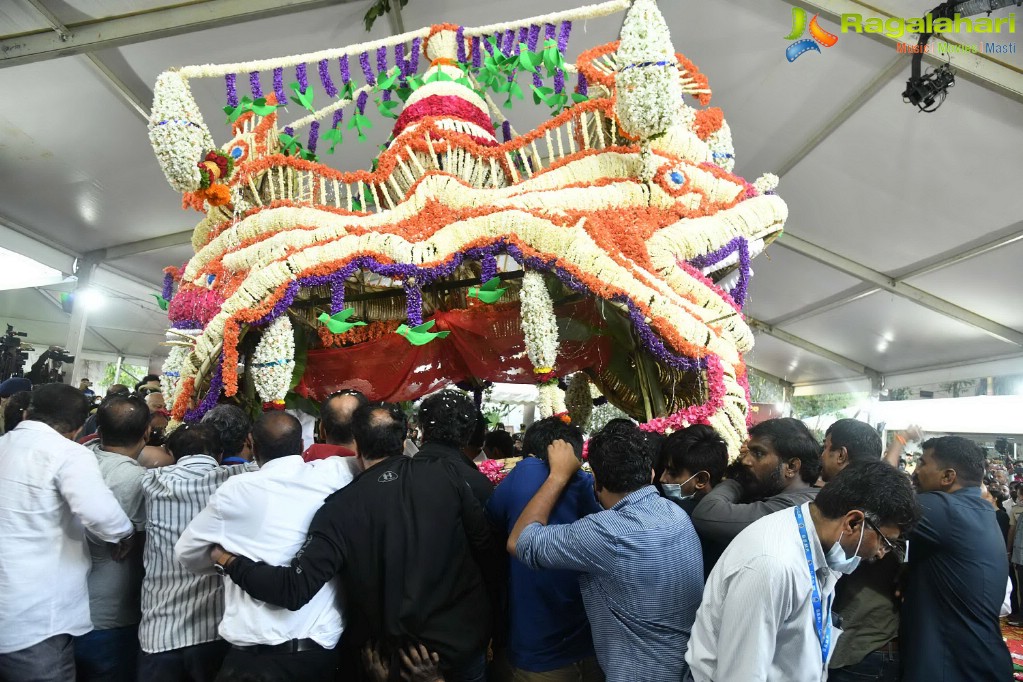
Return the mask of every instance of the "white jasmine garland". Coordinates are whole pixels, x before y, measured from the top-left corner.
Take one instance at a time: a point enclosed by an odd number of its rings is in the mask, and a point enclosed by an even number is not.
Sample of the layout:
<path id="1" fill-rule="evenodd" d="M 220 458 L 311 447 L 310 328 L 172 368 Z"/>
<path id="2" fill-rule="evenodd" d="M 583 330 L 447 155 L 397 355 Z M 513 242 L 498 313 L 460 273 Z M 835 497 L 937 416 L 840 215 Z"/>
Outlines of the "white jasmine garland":
<path id="1" fill-rule="evenodd" d="M 181 192 L 189 192 L 200 188 L 201 177 L 197 165 L 204 152 L 214 148 L 213 140 L 186 81 L 177 72 L 164 72 L 159 76 L 154 91 L 154 102 L 149 121 L 149 138 L 165 176 L 174 189 Z"/>
<path id="2" fill-rule="evenodd" d="M 263 402 L 283 401 L 289 389 L 294 369 L 294 358 L 295 354 L 294 329 L 286 312 L 268 325 L 253 354 L 252 362 L 254 383 L 258 394 Z"/>
<path id="3" fill-rule="evenodd" d="M 556 381 L 541 383 L 538 388 L 538 398 L 537 407 L 540 413 L 541 418 L 545 418 L 566 412 L 565 397 L 565 392 L 558 386 Z"/>
<path id="4" fill-rule="evenodd" d="M 776 190 L 779 184 L 779 177 L 770 173 L 765 173 L 755 180 L 753 184 L 757 191 L 761 194 Z"/>
<path id="5" fill-rule="evenodd" d="M 182 367 L 192 351 L 191 346 L 181 345 L 173 345 L 163 366 L 160 379 L 162 391 L 167 405 L 174 405 L 180 383 Z"/>
<path id="6" fill-rule="evenodd" d="M 538 272 L 530 270 L 525 273 L 520 294 L 521 316 L 521 323 L 524 334 L 527 354 L 536 371 L 543 373 L 552 371 L 555 365 L 559 348 L 557 321 L 554 313 L 553 304 L 542 275 Z"/>
<path id="7" fill-rule="evenodd" d="M 682 93 L 677 62 L 667 26 L 654 0 L 636 0 L 626 17 L 621 33 L 621 40 L 617 56 L 620 67 L 615 76 L 616 94 L 616 112 L 623 129 L 632 135 L 647 140 L 668 131 L 678 119 Z"/>

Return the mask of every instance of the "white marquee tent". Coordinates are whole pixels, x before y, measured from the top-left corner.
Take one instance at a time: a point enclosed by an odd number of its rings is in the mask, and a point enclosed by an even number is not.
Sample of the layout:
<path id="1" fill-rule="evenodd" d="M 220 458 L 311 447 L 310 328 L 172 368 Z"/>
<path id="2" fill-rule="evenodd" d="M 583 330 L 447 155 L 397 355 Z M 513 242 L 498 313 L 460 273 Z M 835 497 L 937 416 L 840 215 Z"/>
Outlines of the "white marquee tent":
<path id="1" fill-rule="evenodd" d="M 931 115 L 901 101 L 911 59 L 888 37 L 840 32 L 837 45 L 787 63 L 785 54 L 793 4 L 819 14 L 824 26 L 836 32 L 842 12 L 882 18 L 924 15 L 937 0 L 660 0 L 676 46 L 705 72 L 734 133 L 738 173 L 751 179 L 770 171 L 782 177 L 779 192 L 791 207 L 786 233 L 757 260 L 747 315 L 758 334 L 748 364 L 804 393 L 913 385 L 968 377 L 1023 374 L 1023 281 L 1018 272 L 1023 255 L 1023 62 L 1019 54 L 952 55 L 958 78 L 945 104 Z M 371 0 L 211 0 L 172 5 L 168 0 L 5 0 L 0 12 L 0 247 L 32 258 L 65 274 L 95 271 L 90 284 L 107 295 L 107 305 L 79 321 L 62 312 L 57 298 L 74 283 L 0 291 L 0 320 L 26 332 L 36 345 L 65 344 L 82 328 L 84 355 L 158 364 L 166 320 L 150 294 L 158 292 L 164 266 L 183 263 L 190 254 L 189 237 L 198 214 L 184 212 L 161 174 L 147 140 L 146 119 L 157 74 L 175 65 L 246 60 L 345 45 L 433 23 L 487 24 L 578 6 L 581 0 L 412 0 L 365 32 L 361 22 Z M 615 38 L 619 17 L 576 26 L 569 54 Z M 343 168 L 367 167 L 376 146 L 346 144 L 336 162 Z M 520 131 L 539 123 L 542 112 L 525 103 L 510 114 Z M 218 109 L 223 94 L 207 82 L 196 94 L 208 117 Z M 975 43 L 979 35 L 944 35 L 945 41 Z M 224 141 L 227 129 L 210 122 L 215 138 Z M 987 37 L 1015 45 L 1015 33 Z"/>

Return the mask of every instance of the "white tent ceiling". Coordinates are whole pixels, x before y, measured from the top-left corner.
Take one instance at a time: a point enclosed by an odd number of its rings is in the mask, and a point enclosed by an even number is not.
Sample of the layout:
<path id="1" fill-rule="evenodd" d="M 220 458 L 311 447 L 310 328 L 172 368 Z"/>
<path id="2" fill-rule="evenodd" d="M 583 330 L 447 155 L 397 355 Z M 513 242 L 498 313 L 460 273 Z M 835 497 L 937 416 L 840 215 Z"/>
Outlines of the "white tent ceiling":
<path id="1" fill-rule="evenodd" d="M 869 6 L 856 0 L 660 0 L 676 47 L 702 68 L 733 130 L 739 174 L 749 178 L 776 171 L 791 212 L 785 235 L 754 262 L 753 292 L 746 311 L 758 334 L 749 365 L 807 391 L 865 388 L 872 377 L 890 386 L 992 374 L 1023 373 L 1023 281 L 1018 274 L 1023 248 L 1023 57 L 1018 54 L 953 57 L 960 76 L 942 109 L 926 116 L 901 100 L 911 61 L 887 38 L 844 33 L 836 46 L 789 63 L 784 58 L 792 2 L 818 13 L 832 31 L 842 11 L 872 16 L 920 16 L 937 0 L 876 0 Z M 167 186 L 149 147 L 144 119 L 158 73 L 175 65 L 246 60 L 335 47 L 396 33 L 399 20 L 408 29 L 447 21 L 475 25 L 520 18 L 578 6 L 580 0 L 411 0 L 401 15 L 379 20 L 370 35 L 361 26 L 369 0 L 212 0 L 172 6 L 165 0 L 7 0 L 0 8 L 0 94 L 0 244 L 69 273 L 75 257 L 88 256 L 102 262 L 93 283 L 117 297 L 112 305 L 89 316 L 85 350 L 158 357 L 165 319 L 149 294 L 158 291 L 164 266 L 181 264 L 191 253 L 187 235 L 199 215 L 181 211 L 178 196 Z M 69 320 L 50 293 L 28 289 L 0 293 L 0 321 L 14 324 L 39 345 L 66 342 Z M 620 20 L 617 16 L 575 27 L 569 55 L 615 38 Z M 222 87 L 213 81 L 192 85 L 217 139 L 227 138 L 215 119 L 223 97 Z M 335 163 L 345 169 L 367 167 L 376 146 L 346 144 Z M 510 114 L 519 131 L 540 123 L 542 113 L 524 104 Z M 945 38 L 969 42 L 986 36 L 958 35 Z M 1015 43 L 1015 34 L 1002 34 L 991 39 Z"/>

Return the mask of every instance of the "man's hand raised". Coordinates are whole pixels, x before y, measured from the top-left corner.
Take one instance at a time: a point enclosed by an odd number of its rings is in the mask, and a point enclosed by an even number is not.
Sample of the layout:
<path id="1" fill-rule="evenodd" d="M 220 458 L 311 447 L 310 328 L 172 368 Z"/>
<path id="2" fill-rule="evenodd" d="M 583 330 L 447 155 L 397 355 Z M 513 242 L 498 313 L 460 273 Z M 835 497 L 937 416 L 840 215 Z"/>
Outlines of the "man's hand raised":
<path id="1" fill-rule="evenodd" d="M 552 442 L 548 447 L 547 454 L 552 478 L 565 482 L 569 481 L 580 467 L 582 463 L 576 455 L 573 447 L 566 441 L 559 439 Z"/>

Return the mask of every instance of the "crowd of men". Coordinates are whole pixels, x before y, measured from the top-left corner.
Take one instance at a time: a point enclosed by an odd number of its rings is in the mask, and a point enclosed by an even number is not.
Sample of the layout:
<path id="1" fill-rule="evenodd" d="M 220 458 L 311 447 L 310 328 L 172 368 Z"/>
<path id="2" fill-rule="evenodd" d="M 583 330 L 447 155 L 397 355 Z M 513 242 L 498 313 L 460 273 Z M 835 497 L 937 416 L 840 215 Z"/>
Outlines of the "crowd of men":
<path id="1" fill-rule="evenodd" d="M 820 444 L 802 422 L 784 417 L 752 426 L 739 458 L 729 466 L 725 443 L 711 427 L 697 424 L 663 438 L 626 419 L 612 420 L 585 443 L 580 429 L 555 416 L 531 424 L 521 441 L 523 459 L 496 488 L 473 463 L 474 454 L 514 453 L 510 439 L 486 435 L 471 397 L 449 389 L 424 398 L 416 416 L 423 444 L 409 447 L 407 418 L 400 406 L 370 401 L 357 391 L 339 391 L 321 404 L 317 444 L 305 448 L 301 421 L 286 412 L 268 412 L 253 423 L 241 408 L 225 403 L 152 443 L 164 407 L 154 391 L 111 391 L 93 415 L 95 436 L 81 445 L 91 401 L 73 386 L 39 385 L 5 414 L 0 460 L 0 682 L 373 680 L 664 681 L 1012 680 L 1012 663 L 999 629 L 1009 575 L 1006 536 L 985 491 L 986 454 L 970 440 L 950 436 L 926 440 L 912 479 L 898 467 L 905 434 L 885 452 L 875 429 L 854 419 L 836 421 Z"/>

